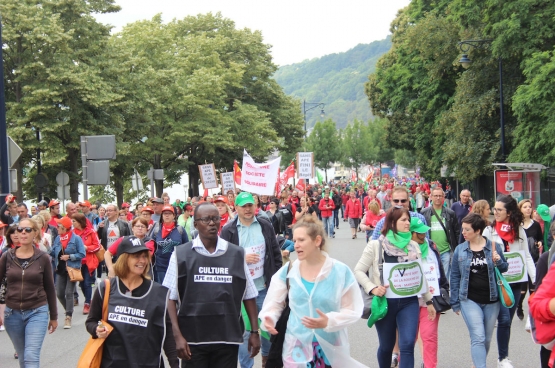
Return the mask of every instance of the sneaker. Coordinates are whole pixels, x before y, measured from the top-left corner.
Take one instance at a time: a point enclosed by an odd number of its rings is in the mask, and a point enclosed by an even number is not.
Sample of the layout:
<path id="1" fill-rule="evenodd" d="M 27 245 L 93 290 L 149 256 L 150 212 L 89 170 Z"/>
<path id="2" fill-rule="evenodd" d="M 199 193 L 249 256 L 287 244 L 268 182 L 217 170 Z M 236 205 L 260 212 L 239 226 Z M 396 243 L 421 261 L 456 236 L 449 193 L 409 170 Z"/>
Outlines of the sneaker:
<path id="1" fill-rule="evenodd" d="M 89 314 L 90 309 L 90 305 L 89 303 L 85 303 L 84 306 L 83 310 L 83 314 L 85 315 Z"/>
<path id="2" fill-rule="evenodd" d="M 74 298 L 74 306 L 78 306 L 79 304 L 79 302 L 77 298 Z"/>
<path id="3" fill-rule="evenodd" d="M 5 329 L 4 325 L 0 325 L 0 332 L 3 331 L 5 331 Z"/>
<path id="4" fill-rule="evenodd" d="M 530 318 L 528 315 L 527 320 L 525 326 L 525 331 L 529 333 L 531 332 L 531 325 Z"/>
<path id="5" fill-rule="evenodd" d="M 399 362 L 398 355 L 396 354 L 392 354 L 391 367 L 392 368 L 394 368 L 398 366 Z"/>
<path id="6" fill-rule="evenodd" d="M 72 317 L 70 316 L 66 316 L 65 319 L 64 325 L 64 329 L 71 329 L 72 326 L 71 325 Z"/>
<path id="7" fill-rule="evenodd" d="M 497 368 L 513 368 L 512 362 L 507 358 L 504 359 L 498 362 Z"/>

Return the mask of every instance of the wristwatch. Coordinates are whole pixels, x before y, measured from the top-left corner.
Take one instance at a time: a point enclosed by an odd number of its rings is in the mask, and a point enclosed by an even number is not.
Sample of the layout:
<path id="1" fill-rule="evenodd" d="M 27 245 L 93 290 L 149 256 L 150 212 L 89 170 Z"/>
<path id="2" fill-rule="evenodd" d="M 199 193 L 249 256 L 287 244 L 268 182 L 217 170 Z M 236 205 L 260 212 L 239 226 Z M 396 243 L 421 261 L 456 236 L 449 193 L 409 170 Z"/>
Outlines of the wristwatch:
<path id="1" fill-rule="evenodd" d="M 432 305 L 433 305 L 433 304 L 432 300 L 430 300 L 425 303 L 427 306 Z"/>

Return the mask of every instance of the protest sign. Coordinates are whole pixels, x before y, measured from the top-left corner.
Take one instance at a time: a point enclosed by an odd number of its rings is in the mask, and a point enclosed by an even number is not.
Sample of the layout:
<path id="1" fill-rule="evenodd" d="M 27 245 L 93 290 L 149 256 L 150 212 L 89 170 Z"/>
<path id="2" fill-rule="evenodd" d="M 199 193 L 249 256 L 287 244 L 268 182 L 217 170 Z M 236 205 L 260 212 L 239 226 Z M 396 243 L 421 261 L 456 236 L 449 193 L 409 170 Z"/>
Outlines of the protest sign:
<path id="1" fill-rule="evenodd" d="M 425 292 L 424 287 L 424 277 L 420 260 L 415 260 L 415 261 L 400 263 L 383 263 L 383 272 L 385 279 L 385 284 L 389 284 L 386 294 L 386 298 L 403 298 L 417 295 Z"/>
<path id="2" fill-rule="evenodd" d="M 431 253 L 426 261 L 422 263 L 423 271 L 427 281 L 428 289 L 433 296 L 440 296 L 440 289 L 438 273 L 438 266 L 437 262 L 430 258 L 436 256 Z"/>
<path id="3" fill-rule="evenodd" d="M 528 278 L 525 263 L 525 256 L 524 251 L 515 251 L 513 252 L 508 252 L 504 253 L 504 256 L 509 265 L 507 272 L 503 273 L 503 275 L 508 283 L 516 283 L 528 281 Z"/>
<path id="4" fill-rule="evenodd" d="M 224 173 L 221 173 L 220 176 L 222 188 L 222 193 L 226 193 L 230 190 L 234 192 L 235 192 L 234 172 L 228 172 Z"/>
<path id="5" fill-rule="evenodd" d="M 279 168 L 281 157 L 279 157 L 271 161 L 264 163 L 255 163 L 251 156 L 245 150 L 244 153 L 241 180 L 241 190 L 262 195 L 273 195 L 275 189 Z"/>
<path id="6" fill-rule="evenodd" d="M 207 189 L 217 188 L 218 186 L 216 172 L 214 164 L 207 164 L 203 165 L 198 165 L 199 169 L 199 172 L 201 176 L 202 183 L 204 188 Z"/>
<path id="7" fill-rule="evenodd" d="M 314 157 L 313 152 L 297 152 L 297 172 L 298 178 L 303 179 L 311 179 L 315 176 L 314 173 Z"/>

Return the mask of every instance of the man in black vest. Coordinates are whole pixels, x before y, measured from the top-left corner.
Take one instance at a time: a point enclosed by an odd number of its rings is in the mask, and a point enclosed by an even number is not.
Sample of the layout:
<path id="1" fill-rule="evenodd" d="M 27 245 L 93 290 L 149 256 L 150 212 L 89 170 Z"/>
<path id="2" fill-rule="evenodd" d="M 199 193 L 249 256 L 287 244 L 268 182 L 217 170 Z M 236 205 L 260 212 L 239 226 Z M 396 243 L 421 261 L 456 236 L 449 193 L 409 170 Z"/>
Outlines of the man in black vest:
<path id="1" fill-rule="evenodd" d="M 239 246 L 229 243 L 218 236 L 220 217 L 217 209 L 213 204 L 206 202 L 197 206 L 194 213 L 194 224 L 199 234 L 192 242 L 176 247 L 170 259 L 169 265 L 163 285 L 170 289 L 168 308 L 178 355 L 183 360 L 183 367 L 189 368 L 210 367 L 236 368 L 239 348 L 243 341 L 244 325 L 241 316 L 241 302 L 243 302 L 252 327 L 248 345 L 251 357 L 256 356 L 260 349 L 260 338 L 258 334 L 258 323 L 256 299 L 258 293 L 245 261 L 244 250 Z"/>

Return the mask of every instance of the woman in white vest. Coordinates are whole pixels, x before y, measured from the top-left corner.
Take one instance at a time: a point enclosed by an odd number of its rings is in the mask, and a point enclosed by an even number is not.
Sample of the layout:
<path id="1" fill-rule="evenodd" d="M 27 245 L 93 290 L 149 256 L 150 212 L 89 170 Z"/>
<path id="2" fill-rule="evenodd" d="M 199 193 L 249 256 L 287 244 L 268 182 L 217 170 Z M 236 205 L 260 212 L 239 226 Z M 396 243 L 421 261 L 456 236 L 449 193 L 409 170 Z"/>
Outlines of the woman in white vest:
<path id="1" fill-rule="evenodd" d="M 365 366 L 350 357 L 348 336 L 346 327 L 358 321 L 363 311 L 363 301 L 354 275 L 346 265 L 328 256 L 324 249 L 326 237 L 322 223 L 311 216 L 305 216 L 293 226 L 293 237 L 298 258 L 292 265 L 288 273 L 289 263 L 283 266 L 273 277 L 259 318 L 263 321 L 261 328 L 273 334 L 278 334 L 275 326 L 285 306 L 284 301 L 288 294 L 291 313 L 288 320 L 283 347 L 282 359 L 285 367 L 305 368 L 309 365 L 319 367 L 343 367 L 356 368 Z M 289 278 L 289 293 L 286 282 Z"/>
<path id="2" fill-rule="evenodd" d="M 513 197 L 506 195 L 500 195 L 495 203 L 493 210 L 495 219 L 491 227 L 486 228 L 483 233 L 484 237 L 494 243 L 500 244 L 505 253 L 512 252 L 524 252 L 524 261 L 528 276 L 535 283 L 536 269 L 532 256 L 530 255 L 526 233 L 521 224 L 523 223 L 523 215 L 518 206 L 517 202 Z M 521 283 L 510 283 L 515 298 L 515 302 L 512 308 L 506 308 L 501 306 L 498 319 L 497 336 L 497 341 L 499 354 L 498 363 L 498 368 L 512 368 L 513 366 L 509 358 L 509 345 L 511 329 L 511 325 L 521 294 Z"/>

